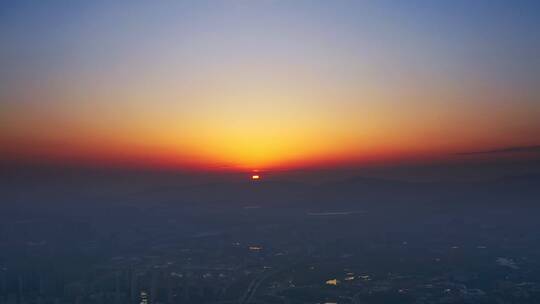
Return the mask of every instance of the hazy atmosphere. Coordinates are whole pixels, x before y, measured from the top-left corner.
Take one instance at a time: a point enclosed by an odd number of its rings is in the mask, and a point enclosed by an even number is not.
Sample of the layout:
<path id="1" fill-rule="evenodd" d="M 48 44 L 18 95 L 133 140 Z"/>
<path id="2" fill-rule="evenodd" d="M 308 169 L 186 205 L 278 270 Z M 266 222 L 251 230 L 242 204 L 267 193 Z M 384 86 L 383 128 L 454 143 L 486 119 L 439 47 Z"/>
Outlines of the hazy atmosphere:
<path id="1" fill-rule="evenodd" d="M 309 1 L 297 0 L 131 1 L 7 1 L 0 1 L 0 304 L 339 304 L 531 304 L 540 303 L 540 1 Z"/>
<path id="2" fill-rule="evenodd" d="M 59 1 L 4 1 L 1 6 L 0 37 L 0 61 L 3 66 L 0 77 L 2 159 L 20 162 L 123 165 L 144 167 L 212 169 L 226 167 L 242 170 L 365 164 L 411 160 L 449 159 L 455 153 L 537 145 L 540 128 L 540 62 L 539 5 L 534 1 L 408 1 L 404 3 L 389 1 L 163 1 L 159 2 Z"/>

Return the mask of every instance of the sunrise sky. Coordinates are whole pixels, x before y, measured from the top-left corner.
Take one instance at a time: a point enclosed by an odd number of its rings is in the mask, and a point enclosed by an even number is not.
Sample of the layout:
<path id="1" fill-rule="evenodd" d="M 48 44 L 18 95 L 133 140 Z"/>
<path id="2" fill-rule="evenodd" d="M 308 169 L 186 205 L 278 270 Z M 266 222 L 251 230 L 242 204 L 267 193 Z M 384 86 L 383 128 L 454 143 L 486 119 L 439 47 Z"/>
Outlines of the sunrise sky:
<path id="1" fill-rule="evenodd" d="M 480 152 L 515 147 L 533 147 L 540 144 L 540 8 L 539 1 L 326 1 L 233 0 L 225 1 L 1 1 L 0 10 L 0 157 L 7 162 L 39 162 L 152 166 L 183 168 L 236 168 L 246 170 L 397 162 L 465 157 L 467 152 Z"/>

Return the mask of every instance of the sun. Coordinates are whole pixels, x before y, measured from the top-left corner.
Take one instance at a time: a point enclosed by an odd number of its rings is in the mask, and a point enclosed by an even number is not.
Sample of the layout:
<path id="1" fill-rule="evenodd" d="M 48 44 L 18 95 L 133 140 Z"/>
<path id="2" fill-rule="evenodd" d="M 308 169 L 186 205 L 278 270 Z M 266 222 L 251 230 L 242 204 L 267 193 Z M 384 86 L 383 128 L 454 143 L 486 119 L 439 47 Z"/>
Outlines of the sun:
<path id="1" fill-rule="evenodd" d="M 255 174 L 251 176 L 251 179 L 254 180 L 259 180 L 260 179 L 260 175 L 256 174 Z"/>

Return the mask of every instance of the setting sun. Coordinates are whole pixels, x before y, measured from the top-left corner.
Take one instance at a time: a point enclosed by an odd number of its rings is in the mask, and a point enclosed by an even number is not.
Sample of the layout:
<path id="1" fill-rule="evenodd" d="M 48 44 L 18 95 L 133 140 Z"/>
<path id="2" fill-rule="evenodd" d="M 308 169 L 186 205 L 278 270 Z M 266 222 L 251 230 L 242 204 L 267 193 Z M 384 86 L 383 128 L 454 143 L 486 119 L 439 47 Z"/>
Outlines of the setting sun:
<path id="1" fill-rule="evenodd" d="M 540 0 L 340 1 L 317 0 L 43 1 L 0 1 L 0 295 L 0 304 L 94 303 L 328 303 L 540 303 L 540 203 Z"/>

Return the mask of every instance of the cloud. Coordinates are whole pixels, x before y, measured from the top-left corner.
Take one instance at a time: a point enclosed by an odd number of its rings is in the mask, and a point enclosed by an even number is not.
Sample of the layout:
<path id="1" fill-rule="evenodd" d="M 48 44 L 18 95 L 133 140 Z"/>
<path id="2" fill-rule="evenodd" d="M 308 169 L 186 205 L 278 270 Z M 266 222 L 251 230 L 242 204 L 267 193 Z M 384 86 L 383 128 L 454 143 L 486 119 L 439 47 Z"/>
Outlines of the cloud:
<path id="1" fill-rule="evenodd" d="M 513 153 L 540 153 L 540 145 L 535 145 L 533 146 L 517 146 L 498 149 L 475 151 L 464 152 L 456 153 L 456 155 L 466 155 L 487 154 L 492 154 Z"/>

